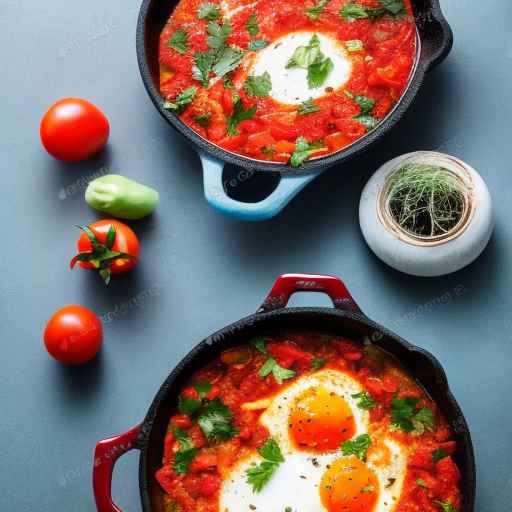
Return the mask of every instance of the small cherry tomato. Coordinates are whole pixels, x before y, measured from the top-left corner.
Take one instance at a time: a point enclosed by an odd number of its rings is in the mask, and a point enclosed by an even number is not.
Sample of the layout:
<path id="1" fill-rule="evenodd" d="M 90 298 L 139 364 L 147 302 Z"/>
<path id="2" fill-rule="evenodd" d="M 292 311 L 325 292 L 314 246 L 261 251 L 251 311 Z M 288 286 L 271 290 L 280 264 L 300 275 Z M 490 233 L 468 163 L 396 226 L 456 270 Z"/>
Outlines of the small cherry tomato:
<path id="1" fill-rule="evenodd" d="M 45 346 L 50 355 L 60 362 L 67 364 L 83 364 L 94 358 L 101 348 L 102 338 L 102 325 L 97 315 L 87 308 L 77 305 L 68 305 L 54 313 L 48 322 L 44 332 L 44 340 Z"/>
<path id="2" fill-rule="evenodd" d="M 110 129 L 108 119 L 96 106 L 85 100 L 77 98 L 65 98 L 53 104 L 43 117 L 40 126 L 40 137 L 45 148 L 53 157 L 66 162 L 78 162 L 91 156 L 103 148 L 108 141 Z"/>
<path id="3" fill-rule="evenodd" d="M 134 232 L 126 225 L 116 220 L 102 220 L 86 226 L 81 226 L 83 233 L 77 242 L 78 254 L 72 259 L 70 265 L 72 269 L 78 261 L 81 268 L 98 270 L 105 283 L 109 284 L 111 274 L 121 274 L 127 272 L 137 265 L 139 253 L 139 241 Z"/>

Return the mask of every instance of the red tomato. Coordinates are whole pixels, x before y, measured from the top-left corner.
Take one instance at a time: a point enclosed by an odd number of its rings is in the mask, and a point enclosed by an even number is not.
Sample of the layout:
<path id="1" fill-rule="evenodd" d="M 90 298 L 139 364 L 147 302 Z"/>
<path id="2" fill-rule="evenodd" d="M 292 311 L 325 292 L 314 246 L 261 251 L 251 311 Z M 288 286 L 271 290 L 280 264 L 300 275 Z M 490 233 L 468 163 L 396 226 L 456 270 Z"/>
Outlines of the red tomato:
<path id="1" fill-rule="evenodd" d="M 46 348 L 50 355 L 60 362 L 67 364 L 83 364 L 94 358 L 100 349 L 102 341 L 102 325 L 96 314 L 87 308 L 77 305 L 68 305 L 55 313 L 50 319 L 44 331 L 44 341 Z"/>
<path id="2" fill-rule="evenodd" d="M 277 140 L 282 140 L 295 141 L 299 134 L 299 130 L 292 126 L 287 126 L 280 124 L 272 124 L 270 127 L 271 135 Z"/>
<path id="3" fill-rule="evenodd" d="M 70 262 L 71 269 L 78 261 L 81 268 L 97 270 L 108 285 L 111 274 L 121 274 L 127 272 L 137 265 L 139 253 L 139 241 L 134 232 L 126 225 L 116 220 L 101 220 L 82 228 L 84 232 L 77 241 L 78 253 Z"/>
<path id="4" fill-rule="evenodd" d="M 41 140 L 46 150 L 57 159 L 69 162 L 76 162 L 86 159 L 101 150 L 107 144 L 110 129 L 108 119 L 96 106 L 85 100 L 77 98 L 65 98 L 55 103 L 42 118 L 40 129 Z"/>

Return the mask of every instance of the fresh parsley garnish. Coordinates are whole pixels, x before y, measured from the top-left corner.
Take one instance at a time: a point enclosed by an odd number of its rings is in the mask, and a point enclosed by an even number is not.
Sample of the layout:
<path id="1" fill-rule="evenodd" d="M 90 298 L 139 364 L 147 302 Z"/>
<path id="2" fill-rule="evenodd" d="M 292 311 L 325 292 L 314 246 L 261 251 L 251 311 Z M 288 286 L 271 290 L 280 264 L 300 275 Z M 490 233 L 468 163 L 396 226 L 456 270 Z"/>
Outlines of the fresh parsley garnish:
<path id="1" fill-rule="evenodd" d="M 202 401 L 187 397 L 188 398 L 181 398 L 179 402 L 179 408 L 180 412 L 190 417 L 194 415 L 202 406 Z"/>
<path id="2" fill-rule="evenodd" d="M 183 111 L 186 106 L 190 104 L 193 100 L 197 91 L 196 87 L 193 86 L 186 89 L 177 95 L 174 101 L 166 101 L 164 104 L 164 108 L 174 111 L 179 113 Z"/>
<path id="3" fill-rule="evenodd" d="M 215 59 L 215 54 L 209 50 L 205 52 L 196 52 L 194 56 L 194 64 L 192 68 L 192 74 L 193 78 L 201 83 L 205 87 L 207 87 L 209 83 L 209 76 L 213 66 Z"/>
<path id="4" fill-rule="evenodd" d="M 376 102 L 374 99 L 363 95 L 355 95 L 348 91 L 345 91 L 345 95 L 351 99 L 352 99 L 359 105 L 361 110 L 361 114 L 371 114 L 375 106 Z"/>
<path id="5" fill-rule="evenodd" d="M 260 50 L 264 48 L 269 44 L 267 40 L 261 39 L 256 39 L 258 40 L 253 40 L 249 42 L 248 47 L 248 49 L 252 51 L 256 51 Z"/>
<path id="6" fill-rule="evenodd" d="M 366 392 L 362 392 L 351 395 L 353 399 L 354 398 L 358 400 L 357 404 L 358 408 L 365 410 L 369 410 L 373 408 L 377 405 L 376 401 L 372 398 L 370 394 Z"/>
<path id="7" fill-rule="evenodd" d="M 452 502 L 446 502 L 437 500 L 433 502 L 440 507 L 443 512 L 458 512 L 458 510 L 450 503 Z"/>
<path id="8" fill-rule="evenodd" d="M 361 460 L 366 461 L 367 450 L 370 446 L 372 442 L 370 436 L 367 434 L 363 434 L 354 439 L 343 442 L 341 446 L 342 452 L 344 456 L 354 455 Z"/>
<path id="9" fill-rule="evenodd" d="M 194 388 L 200 396 L 202 398 L 203 398 L 211 391 L 212 387 L 211 383 L 208 381 L 200 381 L 194 384 Z"/>
<path id="10" fill-rule="evenodd" d="M 449 454 L 446 449 L 441 448 L 439 449 L 437 449 L 432 452 L 432 458 L 433 462 L 437 462 L 448 456 Z"/>
<path id="11" fill-rule="evenodd" d="M 242 121 L 253 118 L 256 111 L 256 105 L 246 110 L 243 105 L 241 100 L 238 96 L 234 102 L 233 114 L 228 120 L 228 124 L 227 131 L 228 135 L 238 135 L 237 125 Z"/>
<path id="12" fill-rule="evenodd" d="M 209 35 L 207 38 L 207 42 L 209 47 L 217 50 L 223 47 L 232 30 L 229 20 L 227 20 L 221 25 L 214 21 L 210 21 L 207 26 L 207 32 Z"/>
<path id="13" fill-rule="evenodd" d="M 211 21 L 218 19 L 220 16 L 220 9 L 218 5 L 211 3 L 207 2 L 202 4 L 201 5 L 198 10 L 198 19 L 205 19 Z"/>
<path id="14" fill-rule="evenodd" d="M 406 397 L 402 399 L 399 399 L 395 397 L 392 402 L 391 407 L 391 411 L 392 425 L 406 432 L 410 433 L 414 431 L 420 435 L 427 429 L 432 430 L 434 426 L 434 416 L 432 410 L 426 407 L 422 408 L 417 412 L 416 409 L 420 399 L 413 397 Z"/>
<path id="15" fill-rule="evenodd" d="M 346 4 L 341 8 L 340 13 L 341 17 L 345 18 L 346 20 L 350 21 L 369 18 L 369 9 L 365 6 L 359 4 L 351 3 L 351 2 Z"/>
<path id="16" fill-rule="evenodd" d="M 222 77 L 228 73 L 234 70 L 239 64 L 243 56 L 244 52 L 236 48 L 228 46 L 223 49 L 216 60 L 213 66 L 213 71 L 217 76 Z"/>
<path id="17" fill-rule="evenodd" d="M 259 26 L 256 13 L 252 13 L 247 20 L 246 24 L 246 28 L 249 34 L 254 37 L 255 36 L 260 32 Z"/>
<path id="18" fill-rule="evenodd" d="M 175 454 L 173 465 L 174 471 L 178 474 L 185 474 L 187 471 L 190 464 L 197 453 L 198 450 L 184 431 L 178 427 L 173 430 L 173 436 L 178 441 L 179 449 Z"/>
<path id="19" fill-rule="evenodd" d="M 355 40 L 351 40 L 345 41 L 345 45 L 348 51 L 351 52 L 355 52 L 362 51 L 364 48 L 364 44 L 362 40 L 356 39 Z"/>
<path id="20" fill-rule="evenodd" d="M 389 13 L 394 16 L 406 15 L 407 11 L 403 0 L 379 0 L 382 7 Z"/>
<path id="21" fill-rule="evenodd" d="M 280 385 L 284 382 L 283 381 L 294 377 L 296 373 L 292 370 L 287 369 L 279 365 L 275 359 L 270 356 L 266 361 L 261 367 L 258 373 L 260 377 L 264 378 L 272 373 L 277 383 Z"/>
<path id="22" fill-rule="evenodd" d="M 317 21 L 318 20 L 320 15 L 324 10 L 326 6 L 329 2 L 331 0 L 319 0 L 319 2 L 314 6 L 310 8 L 305 9 L 305 13 L 309 19 L 313 21 Z"/>
<path id="23" fill-rule="evenodd" d="M 317 149 L 323 147 L 323 143 L 320 141 L 310 143 L 303 137 L 298 137 L 296 141 L 296 145 L 295 150 L 292 155 L 290 159 L 290 163 L 292 167 L 300 167 L 304 162 L 308 160 L 312 153 Z"/>
<path id="24" fill-rule="evenodd" d="M 206 114 L 202 114 L 195 117 L 195 121 L 201 126 L 205 128 L 206 128 L 210 125 L 211 119 L 211 113 L 204 113 Z"/>
<path id="25" fill-rule="evenodd" d="M 269 482 L 271 478 L 278 468 L 280 464 L 284 462 L 284 458 L 277 442 L 272 439 L 270 439 L 257 451 L 264 460 L 259 465 L 252 467 L 246 471 L 247 483 L 252 486 L 253 492 L 260 492 L 265 485 Z"/>
<path id="26" fill-rule="evenodd" d="M 218 398 L 207 402 L 205 406 L 202 409 L 198 417 L 198 423 L 205 436 L 210 440 L 219 441 L 224 441 L 231 438 L 237 434 L 239 430 L 232 425 L 232 421 L 233 415 L 229 408 Z"/>
<path id="27" fill-rule="evenodd" d="M 311 368 L 315 370 L 317 370 L 321 368 L 325 365 L 326 361 L 324 358 L 316 358 L 312 360 L 311 364 Z"/>
<path id="28" fill-rule="evenodd" d="M 355 116 L 354 119 L 364 125 L 367 130 L 369 131 L 373 129 L 378 124 L 378 120 L 374 117 L 370 115 L 358 115 L 360 116 Z"/>
<path id="29" fill-rule="evenodd" d="M 394 16 L 399 16 L 407 14 L 407 11 L 403 0 L 379 0 L 380 6 L 382 7 L 368 7 L 354 2 L 350 2 L 346 4 L 340 9 L 340 16 L 348 21 L 352 21 L 360 19 L 367 19 L 369 18 L 374 19 L 387 14 Z"/>
<path id="30" fill-rule="evenodd" d="M 262 338 L 255 338 L 250 341 L 251 345 L 262 354 L 267 354 L 266 343 L 264 339 Z"/>
<path id="31" fill-rule="evenodd" d="M 168 47 L 172 48 L 181 54 L 185 54 L 188 49 L 188 33 L 183 29 L 176 30 L 168 41 L 167 44 Z"/>
<path id="32" fill-rule="evenodd" d="M 298 108 L 298 113 L 301 115 L 305 115 L 313 113 L 318 111 L 321 110 L 320 106 L 314 103 L 313 99 L 311 98 L 301 103 L 301 104 Z"/>
<path id="33" fill-rule="evenodd" d="M 331 72 L 334 68 L 334 64 L 330 58 L 320 58 L 308 67 L 308 76 L 307 74 L 309 88 L 318 88 L 322 86 Z"/>
<path id="34" fill-rule="evenodd" d="M 248 77 L 244 87 L 246 92 L 249 96 L 264 97 L 268 96 L 272 88 L 271 78 L 269 73 L 265 72 L 264 74 L 259 76 L 253 75 Z"/>

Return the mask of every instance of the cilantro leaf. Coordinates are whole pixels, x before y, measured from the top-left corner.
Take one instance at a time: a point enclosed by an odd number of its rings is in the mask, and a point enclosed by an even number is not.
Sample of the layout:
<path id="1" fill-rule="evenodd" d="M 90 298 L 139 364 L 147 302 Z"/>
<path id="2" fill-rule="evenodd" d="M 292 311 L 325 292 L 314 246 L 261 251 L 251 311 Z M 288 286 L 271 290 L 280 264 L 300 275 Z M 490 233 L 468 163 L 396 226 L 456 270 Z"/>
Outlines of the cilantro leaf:
<path id="1" fill-rule="evenodd" d="M 195 121 L 201 126 L 205 128 L 206 128 L 210 125 L 211 119 L 211 113 L 204 113 L 206 114 L 202 114 L 195 117 Z"/>
<path id="2" fill-rule="evenodd" d="M 213 21 L 210 21 L 207 26 L 207 32 L 209 35 L 207 39 L 208 46 L 212 48 L 217 50 L 221 48 L 225 45 L 226 41 L 232 30 L 229 20 L 227 20 L 221 25 Z"/>
<path id="3" fill-rule="evenodd" d="M 188 33 L 183 29 L 176 30 L 168 41 L 167 44 L 168 47 L 172 48 L 181 54 L 185 54 L 188 49 Z"/>
<path id="4" fill-rule="evenodd" d="M 209 75 L 212 69 L 214 63 L 215 57 L 213 52 L 208 51 L 206 52 L 196 52 L 194 56 L 194 64 L 192 68 L 192 74 L 193 78 L 201 83 L 205 87 L 207 87 L 209 83 Z"/>
<path id="5" fill-rule="evenodd" d="M 269 44 L 267 40 L 261 39 L 256 39 L 258 40 L 253 40 L 249 42 L 248 47 L 249 50 L 253 51 L 257 51 L 264 48 Z"/>
<path id="6" fill-rule="evenodd" d="M 178 94 L 173 102 L 167 100 L 164 104 L 164 108 L 174 111 L 179 113 L 183 111 L 186 106 L 190 104 L 193 100 L 197 91 L 196 87 L 193 86 L 186 89 L 179 94 Z"/>
<path id="7" fill-rule="evenodd" d="M 181 398 L 179 402 L 179 408 L 180 412 L 188 416 L 194 415 L 202 406 L 202 401 L 198 400 L 186 397 L 188 398 Z"/>
<path id="8" fill-rule="evenodd" d="M 316 62 L 309 66 L 307 75 L 309 88 L 318 88 L 322 86 L 331 72 L 334 68 L 334 64 L 330 58 L 326 58 L 322 60 L 317 60 Z"/>
<path id="9" fill-rule="evenodd" d="M 305 13 L 309 19 L 313 21 L 317 21 L 318 20 L 320 15 L 324 10 L 327 4 L 328 4 L 330 0 L 320 0 L 316 5 L 310 8 L 305 9 Z"/>
<path id="10" fill-rule="evenodd" d="M 391 15 L 396 16 L 408 14 L 403 0 L 379 0 L 382 7 L 388 11 Z"/>
<path id="11" fill-rule="evenodd" d="M 294 377 L 296 373 L 292 370 L 286 369 L 279 365 L 275 359 L 270 356 L 266 361 L 261 367 L 258 373 L 260 377 L 265 378 L 272 373 L 277 383 L 280 385 L 284 382 L 283 381 Z"/>
<path id="12" fill-rule="evenodd" d="M 321 358 L 316 358 L 312 360 L 311 364 L 311 368 L 315 370 L 317 370 L 321 368 L 325 365 L 326 361 L 325 359 Z"/>
<path id="13" fill-rule="evenodd" d="M 376 401 L 372 398 L 370 394 L 366 392 L 361 392 L 356 394 L 351 395 L 353 399 L 354 398 L 358 400 L 357 407 L 364 410 L 369 410 L 373 408 L 377 405 Z"/>
<path id="14" fill-rule="evenodd" d="M 244 52 L 241 50 L 231 47 L 225 47 L 222 52 L 217 59 L 213 67 L 213 70 L 217 76 L 222 77 L 228 73 L 234 70 L 239 64 L 243 56 Z"/>
<path id="15" fill-rule="evenodd" d="M 194 384 L 195 389 L 201 397 L 202 398 L 203 398 L 211 391 L 212 387 L 211 383 L 209 381 L 203 380 L 205 381 L 200 381 Z"/>
<path id="16" fill-rule="evenodd" d="M 305 115 L 319 111 L 322 108 L 316 104 L 314 102 L 312 98 L 311 98 L 301 103 L 301 104 L 298 108 L 298 113 L 301 115 Z"/>
<path id="17" fill-rule="evenodd" d="M 238 429 L 232 425 L 232 421 L 233 415 L 229 408 L 218 398 L 216 398 L 205 405 L 198 418 L 198 423 L 205 436 L 211 440 L 220 441 L 224 441 L 233 437 L 238 433 Z"/>
<path id="18" fill-rule="evenodd" d="M 445 449 L 441 448 L 439 449 L 437 449 L 432 452 L 432 458 L 434 462 L 437 462 L 448 456 L 449 454 Z"/>
<path id="19" fill-rule="evenodd" d="M 341 17 L 345 18 L 346 20 L 351 21 L 361 19 L 365 19 L 369 17 L 369 15 L 366 7 L 362 5 L 353 3 L 347 3 L 341 8 L 340 13 Z"/>
<path id="20" fill-rule="evenodd" d="M 207 2 L 202 4 L 201 5 L 198 10 L 198 19 L 205 19 L 210 21 L 218 19 L 220 16 L 220 9 L 218 5 L 211 3 Z"/>
<path id="21" fill-rule="evenodd" d="M 366 461 L 367 451 L 372 442 L 370 436 L 367 434 L 363 434 L 354 439 L 343 442 L 341 446 L 342 452 L 344 456 L 354 455 L 361 460 Z"/>
<path id="22" fill-rule="evenodd" d="M 260 32 L 259 26 L 256 13 L 252 13 L 249 17 L 246 23 L 246 27 L 249 34 L 254 37 L 255 36 Z"/>
<path id="23" fill-rule="evenodd" d="M 391 410 L 392 425 L 401 429 L 407 432 L 412 432 L 414 429 L 414 425 L 412 421 L 416 407 L 419 402 L 419 399 L 414 397 L 406 397 L 402 399 L 395 398 L 392 399 Z"/>
<path id="24" fill-rule="evenodd" d="M 423 434 L 426 430 L 433 430 L 435 422 L 434 415 L 432 410 L 426 407 L 420 409 L 414 417 L 412 421 L 414 426 L 415 434 L 419 435 Z"/>
<path id="25" fill-rule="evenodd" d="M 348 21 L 352 21 L 360 19 L 365 19 L 369 18 L 374 19 L 386 14 L 388 14 L 395 17 L 407 14 L 407 11 L 403 0 L 379 0 L 381 7 L 369 7 L 352 2 L 350 2 L 343 6 L 340 11 L 340 16 Z"/>
<path id="26" fill-rule="evenodd" d="M 365 127 L 368 131 L 373 129 L 378 124 L 378 120 L 374 117 L 371 115 L 367 115 L 361 114 L 363 115 L 355 116 L 354 119 L 364 125 Z"/>
<path id="27" fill-rule="evenodd" d="M 452 502 L 445 502 L 437 500 L 433 502 L 440 507 L 443 512 L 458 512 L 458 510 L 450 503 Z"/>
<path id="28" fill-rule="evenodd" d="M 238 133 L 237 126 L 241 121 L 253 118 L 256 111 L 256 106 L 254 106 L 246 110 L 245 110 L 242 102 L 239 96 L 234 103 L 233 114 L 228 120 L 228 126 L 227 131 L 228 135 L 237 135 Z"/>
<path id="29" fill-rule="evenodd" d="M 284 462 L 284 458 L 277 442 L 270 438 L 258 451 L 260 455 L 264 460 L 257 466 L 251 468 L 246 471 L 247 481 L 252 487 L 254 492 L 260 492 L 265 485 L 266 485 L 278 468 L 281 463 Z"/>
<path id="30" fill-rule="evenodd" d="M 262 338 L 255 338 L 250 341 L 250 344 L 255 347 L 258 351 L 264 354 L 267 354 L 266 343 L 264 339 Z"/>
<path id="31" fill-rule="evenodd" d="M 249 96 L 264 97 L 268 96 L 272 87 L 271 78 L 269 73 L 265 72 L 264 74 L 259 76 L 253 75 L 254 76 L 249 76 L 244 86 L 245 90 Z"/>
<path id="32" fill-rule="evenodd" d="M 361 110 L 361 114 L 366 115 L 371 114 L 375 106 L 376 102 L 374 99 L 363 95 L 354 95 L 348 91 L 345 91 L 345 95 L 354 100 L 360 106 Z"/>
<path id="33" fill-rule="evenodd" d="M 351 40 L 345 41 L 345 45 L 347 49 L 349 52 L 353 52 L 362 51 L 364 48 L 364 44 L 362 40 L 356 39 L 355 40 Z"/>
<path id="34" fill-rule="evenodd" d="M 291 157 L 290 161 L 291 167 L 300 167 L 310 156 L 314 150 L 323 147 L 323 143 L 320 141 L 314 143 L 310 143 L 303 137 L 298 137 L 296 141 L 296 147 L 294 152 Z"/>
<path id="35" fill-rule="evenodd" d="M 178 441 L 179 449 L 175 454 L 173 465 L 174 471 L 178 474 L 185 474 L 187 471 L 190 464 L 197 453 L 198 450 L 187 435 L 182 429 L 177 428 L 173 430 L 173 437 Z"/>
<path id="36" fill-rule="evenodd" d="M 317 35 L 315 33 L 310 40 L 307 46 L 298 46 L 286 65 L 286 69 L 297 67 L 307 69 L 321 57 L 323 57 L 320 48 L 320 41 Z"/>

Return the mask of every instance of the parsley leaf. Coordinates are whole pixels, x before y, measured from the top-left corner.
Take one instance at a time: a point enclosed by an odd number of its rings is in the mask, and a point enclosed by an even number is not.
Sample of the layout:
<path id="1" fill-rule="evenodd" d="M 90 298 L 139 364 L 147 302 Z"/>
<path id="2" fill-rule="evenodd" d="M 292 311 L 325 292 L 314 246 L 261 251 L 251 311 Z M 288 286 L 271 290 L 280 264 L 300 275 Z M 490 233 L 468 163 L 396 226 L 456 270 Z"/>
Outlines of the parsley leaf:
<path id="1" fill-rule="evenodd" d="M 344 456 L 354 455 L 361 460 L 366 461 L 367 451 L 372 442 L 370 436 L 367 434 L 363 434 L 354 439 L 343 442 L 341 446 L 342 452 Z"/>
<path id="2" fill-rule="evenodd" d="M 317 21 L 318 20 L 320 15 L 324 10 L 326 6 L 329 2 L 331 0 L 321 0 L 313 7 L 305 9 L 305 13 L 309 19 L 313 21 Z"/>
<path id="3" fill-rule="evenodd" d="M 220 9 L 218 5 L 211 3 L 207 2 L 202 4 L 201 5 L 198 10 L 198 19 L 205 19 L 210 21 L 218 19 L 220 16 Z"/>
<path id="4" fill-rule="evenodd" d="M 345 91 L 345 95 L 354 100 L 360 106 L 361 110 L 361 114 L 366 115 L 372 113 L 374 106 L 375 108 L 376 101 L 372 98 L 366 96 L 360 95 L 354 95 L 348 91 Z"/>
<path id="5" fill-rule="evenodd" d="M 321 87 L 326 80 L 328 76 L 332 71 L 335 66 L 330 58 L 326 58 L 322 60 L 318 59 L 316 62 L 309 66 L 307 75 L 309 88 L 317 88 Z"/>
<path id="6" fill-rule="evenodd" d="M 211 440 L 220 441 L 224 441 L 231 438 L 237 434 L 239 430 L 233 426 L 231 422 L 233 415 L 229 408 L 218 398 L 216 398 L 206 404 L 198 418 L 198 423 L 205 436 Z"/>
<path id="7" fill-rule="evenodd" d="M 403 0 L 379 0 L 381 7 L 369 7 L 352 2 L 350 2 L 343 6 L 340 11 L 340 16 L 348 21 L 352 21 L 360 19 L 365 19 L 369 18 L 374 19 L 379 17 L 385 14 L 389 14 L 396 17 L 407 14 L 407 11 Z"/>
<path id="8" fill-rule="evenodd" d="M 379 1 L 383 8 L 387 10 L 391 15 L 396 16 L 408 14 L 403 0 L 379 0 Z"/>
<path id="9" fill-rule="evenodd" d="M 317 61 L 319 57 L 323 57 L 320 48 L 320 41 L 317 35 L 315 33 L 310 40 L 307 46 L 301 46 L 297 47 L 292 56 L 286 65 L 286 69 L 297 67 L 308 69 L 310 65 L 311 65 Z"/>
<path id="10" fill-rule="evenodd" d="M 298 113 L 301 115 L 305 115 L 319 111 L 322 108 L 316 104 L 314 102 L 312 98 L 310 98 L 302 103 L 298 108 Z"/>
<path id="11" fill-rule="evenodd" d="M 182 429 L 177 428 L 173 430 L 173 435 L 179 444 L 179 450 L 175 454 L 173 466 L 174 471 L 178 474 L 185 474 L 187 471 L 190 464 L 197 453 L 198 449 L 194 447 L 193 443 L 187 435 Z"/>
<path id="12" fill-rule="evenodd" d="M 310 143 L 303 137 L 298 137 L 296 141 L 296 147 L 294 152 L 291 157 L 290 161 L 291 167 L 300 167 L 310 156 L 314 150 L 323 147 L 323 143 L 321 141 Z"/>
<path id="13" fill-rule="evenodd" d="M 247 30 L 250 35 L 254 37 L 255 36 L 260 32 L 259 26 L 256 13 L 252 13 L 247 20 L 246 25 Z"/>
<path id="14" fill-rule="evenodd" d="M 244 51 L 231 47 L 225 47 L 222 52 L 217 59 L 213 67 L 213 70 L 217 76 L 221 77 L 234 70 L 239 64 L 243 56 Z"/>
<path id="15" fill-rule="evenodd" d="M 351 21 L 361 19 L 365 19 L 369 17 L 369 15 L 366 7 L 362 5 L 353 3 L 347 3 L 341 8 L 340 13 L 341 17 L 345 18 L 346 20 Z"/>
<path id="16" fill-rule="evenodd" d="M 193 86 L 186 89 L 178 94 L 173 102 L 167 100 L 164 104 L 164 108 L 171 110 L 178 113 L 182 112 L 184 108 L 192 102 L 194 98 L 197 91 L 196 87 Z"/>
<path id="17" fill-rule="evenodd" d="M 237 126 L 241 121 L 253 118 L 256 111 L 256 106 L 254 106 L 246 110 L 245 110 L 242 102 L 239 96 L 234 103 L 233 114 L 228 120 L 228 126 L 227 131 L 228 135 L 237 135 L 238 133 Z"/>
<path id="18" fill-rule="evenodd" d="M 378 120 L 374 117 L 371 115 L 362 115 L 364 114 L 354 117 L 354 121 L 355 120 L 359 122 L 365 126 L 367 130 L 372 130 L 378 124 Z"/>
<path id="19" fill-rule="evenodd" d="M 178 53 L 183 54 L 188 50 L 188 33 L 182 29 L 177 29 L 173 34 L 167 43 L 167 46 L 177 51 Z"/>
<path id="20" fill-rule="evenodd" d="M 356 394 L 351 395 L 353 399 L 354 398 L 358 400 L 357 407 L 364 410 L 369 410 L 373 408 L 377 405 L 376 401 L 372 398 L 370 394 L 366 392 L 361 392 Z"/>
<path id="21" fill-rule="evenodd" d="M 419 435 L 423 434 L 426 430 L 433 430 L 435 421 L 433 411 L 426 407 L 420 409 L 414 417 L 412 421 L 414 426 L 415 434 Z"/>
<path id="22" fill-rule="evenodd" d="M 416 407 L 419 402 L 419 399 L 414 397 L 406 397 L 402 399 L 395 398 L 392 400 L 391 409 L 391 416 L 393 425 L 407 432 L 412 432 L 414 429 L 414 425 L 412 421 Z"/>
<path id="23" fill-rule="evenodd" d="M 292 370 L 286 369 L 279 365 L 275 359 L 270 356 L 266 361 L 261 367 L 258 373 L 260 377 L 264 378 L 272 373 L 277 383 L 280 385 L 284 382 L 283 381 L 294 377 L 296 373 Z"/>
<path id="24" fill-rule="evenodd" d="M 326 362 L 325 359 L 321 358 L 316 358 L 312 360 L 311 364 L 311 368 L 315 370 L 317 370 L 321 368 L 325 365 Z"/>
<path id="25" fill-rule="evenodd" d="M 246 471 L 247 483 L 251 485 L 253 489 L 253 492 L 260 492 L 265 485 L 266 485 L 280 465 L 284 460 L 282 453 L 276 441 L 270 438 L 258 451 L 261 457 L 265 460 L 257 466 L 252 467 Z"/>
<path id="26" fill-rule="evenodd" d="M 203 398 L 211 391 L 212 387 L 211 383 L 208 381 L 200 381 L 194 384 L 195 391 L 196 390 L 197 391 L 201 398 Z"/>
<path id="27" fill-rule="evenodd" d="M 255 338 L 250 341 L 250 344 L 256 348 L 257 350 L 263 354 L 267 354 L 266 343 L 264 339 L 262 338 Z"/>
<path id="28" fill-rule="evenodd" d="M 258 40 L 253 40 L 249 42 L 248 47 L 249 50 L 253 51 L 257 51 L 264 48 L 269 44 L 267 40 L 261 39 L 256 39 Z"/>
<path id="29" fill-rule="evenodd" d="M 191 416 L 195 414 L 202 406 L 202 401 L 191 398 L 181 398 L 179 404 L 179 408 L 180 412 L 187 415 L 187 416 Z"/>
<path id="30" fill-rule="evenodd" d="M 201 126 L 205 128 L 206 128 L 210 125 L 211 119 L 211 113 L 204 113 L 206 114 L 202 114 L 195 117 L 195 121 Z"/>
<path id="31" fill-rule="evenodd" d="M 207 87 L 209 83 L 209 75 L 212 69 L 214 63 L 215 57 L 213 52 L 208 51 L 206 52 L 196 52 L 194 56 L 194 64 L 192 68 L 192 75 L 194 79 L 199 81 L 204 87 Z"/>
<path id="32" fill-rule="evenodd" d="M 353 52 L 362 51 L 364 48 L 364 44 L 362 40 L 356 39 L 355 40 L 351 40 L 345 41 L 345 45 L 347 49 L 349 52 Z"/>
<path id="33" fill-rule="evenodd" d="M 434 462 L 437 462 L 448 456 L 449 454 L 445 449 L 441 448 L 439 449 L 437 449 L 432 452 L 432 458 Z"/>
<path id="34" fill-rule="evenodd" d="M 249 76 L 245 84 L 245 90 L 249 96 L 264 97 L 268 96 L 272 87 L 271 78 L 269 73 L 265 72 L 264 74 L 259 76 L 253 75 L 254 76 Z"/>
<path id="35" fill-rule="evenodd" d="M 208 46 L 214 49 L 220 49 L 225 45 L 226 41 L 232 30 L 229 20 L 227 20 L 221 25 L 213 21 L 210 21 L 207 26 L 207 32 L 209 35 L 207 39 Z"/>
<path id="36" fill-rule="evenodd" d="M 433 502 L 440 507 L 443 512 L 458 512 L 458 510 L 450 503 L 452 502 L 445 502 L 437 500 Z"/>

